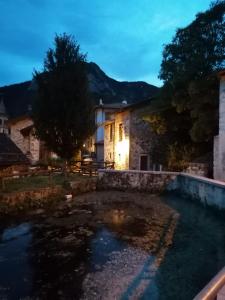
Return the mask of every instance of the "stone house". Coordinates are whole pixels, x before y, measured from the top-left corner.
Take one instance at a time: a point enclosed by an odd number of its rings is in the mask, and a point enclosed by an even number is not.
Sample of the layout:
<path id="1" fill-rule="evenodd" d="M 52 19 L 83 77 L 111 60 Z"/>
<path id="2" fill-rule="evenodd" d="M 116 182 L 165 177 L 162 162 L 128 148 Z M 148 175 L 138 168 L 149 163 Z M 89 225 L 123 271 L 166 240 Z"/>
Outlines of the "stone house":
<path id="1" fill-rule="evenodd" d="M 122 107 L 111 115 L 111 117 L 105 121 L 104 126 L 105 130 L 104 131 L 104 161 L 115 162 L 115 169 L 122 170 L 126 169 L 135 170 L 149 170 L 153 168 L 153 163 L 151 159 L 152 137 L 153 137 L 149 123 L 143 120 L 140 114 L 144 107 L 149 105 L 150 100 L 146 100 L 139 103 Z"/>
<path id="2" fill-rule="evenodd" d="M 88 139 L 87 140 L 84 145 L 84 152 L 87 151 L 87 153 L 92 154 L 94 155 L 97 162 L 103 162 L 105 159 L 104 130 L 104 126 L 105 122 L 110 120 L 114 115 L 114 113 L 122 108 L 127 106 L 126 100 L 120 103 L 118 103 L 104 104 L 100 98 L 99 104 L 95 108 L 95 122 L 96 130 L 93 136 Z"/>
<path id="3" fill-rule="evenodd" d="M 10 137 L 11 139 L 23 153 L 27 156 L 31 163 L 35 163 L 39 161 L 42 157 L 41 156 L 41 148 L 42 144 L 40 140 L 35 137 L 34 132 L 34 128 L 33 121 L 29 115 L 24 115 L 16 118 L 10 119 L 7 123 L 10 129 Z"/>
<path id="4" fill-rule="evenodd" d="M 225 180 L 225 70 L 224 70 L 219 73 L 220 82 L 219 99 L 219 133 L 214 139 L 214 179 L 221 180 Z"/>
<path id="5" fill-rule="evenodd" d="M 34 134 L 34 124 L 31 115 L 32 107 L 32 103 L 34 96 L 33 94 L 32 83 L 23 83 L 21 89 L 20 85 L 13 85 L 11 90 L 6 90 L 5 94 L 1 93 L 0 98 L 0 133 L 6 134 L 20 151 L 26 156 L 30 163 L 34 164 L 41 160 L 48 158 L 50 155 L 49 151 L 45 147 L 44 143 L 37 139 Z M 0 152 L 3 150 L 6 148 L 2 148 Z M 10 149 L 14 149 L 11 146 Z"/>

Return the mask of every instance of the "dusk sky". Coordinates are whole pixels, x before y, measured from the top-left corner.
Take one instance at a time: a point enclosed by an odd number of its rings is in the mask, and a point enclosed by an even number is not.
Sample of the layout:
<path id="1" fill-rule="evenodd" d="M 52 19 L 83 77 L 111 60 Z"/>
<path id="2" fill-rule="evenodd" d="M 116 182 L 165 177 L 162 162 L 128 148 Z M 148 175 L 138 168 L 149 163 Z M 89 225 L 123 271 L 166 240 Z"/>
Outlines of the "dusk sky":
<path id="1" fill-rule="evenodd" d="M 178 27 L 184 27 L 190 23 L 198 12 L 206 10 L 210 6 L 211 0 L 88 0 L 0 0 L 0 80 L 0 86 L 30 80 L 34 69 L 41 70 L 45 54 L 48 48 L 53 46 L 54 33 L 64 33 L 72 34 L 81 46 L 81 50 L 87 53 L 88 60 L 97 63 L 106 74 L 114 79 L 132 81 L 142 80 L 158 86 L 162 84 L 158 78 L 162 54 L 163 44 L 170 42 Z"/>

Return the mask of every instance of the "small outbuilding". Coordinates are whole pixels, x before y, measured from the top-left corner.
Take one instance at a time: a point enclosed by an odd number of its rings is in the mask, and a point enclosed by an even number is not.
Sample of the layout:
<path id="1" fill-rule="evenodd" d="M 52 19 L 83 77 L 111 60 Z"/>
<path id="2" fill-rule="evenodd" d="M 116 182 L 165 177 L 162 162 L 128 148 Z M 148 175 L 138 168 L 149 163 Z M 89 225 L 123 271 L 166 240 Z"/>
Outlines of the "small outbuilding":
<path id="1" fill-rule="evenodd" d="M 8 135 L 4 133 L 0 133 L 0 169 L 1 169 L 14 165 L 28 165 L 29 163 L 29 161 L 27 157 L 23 153 L 9 137 Z"/>

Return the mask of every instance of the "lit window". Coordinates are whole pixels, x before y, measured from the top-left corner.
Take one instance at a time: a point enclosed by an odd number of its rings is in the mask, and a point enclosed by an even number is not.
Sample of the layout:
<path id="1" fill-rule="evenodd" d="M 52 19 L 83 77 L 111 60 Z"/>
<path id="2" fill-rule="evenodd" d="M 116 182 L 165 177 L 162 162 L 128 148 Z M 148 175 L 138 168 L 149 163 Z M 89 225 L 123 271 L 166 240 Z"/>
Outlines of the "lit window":
<path id="1" fill-rule="evenodd" d="M 123 137 L 123 125 L 121 122 L 119 125 L 119 141 L 122 141 Z"/>
<path id="2" fill-rule="evenodd" d="M 110 142 L 112 142 L 113 138 L 113 126 L 114 125 L 110 124 L 110 129 L 109 127 L 110 133 Z"/>

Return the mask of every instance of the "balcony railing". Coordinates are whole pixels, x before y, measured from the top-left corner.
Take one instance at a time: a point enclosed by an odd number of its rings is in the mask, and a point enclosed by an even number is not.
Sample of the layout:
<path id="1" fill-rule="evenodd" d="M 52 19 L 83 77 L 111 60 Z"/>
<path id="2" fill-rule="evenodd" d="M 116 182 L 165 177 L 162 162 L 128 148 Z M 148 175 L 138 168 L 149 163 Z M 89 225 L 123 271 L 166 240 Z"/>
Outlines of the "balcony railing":
<path id="1" fill-rule="evenodd" d="M 216 300 L 219 292 L 225 284 L 225 266 L 211 281 L 207 284 L 199 294 L 197 294 L 193 300 Z"/>

